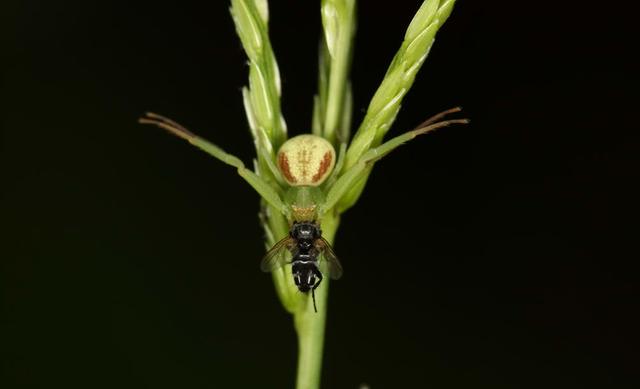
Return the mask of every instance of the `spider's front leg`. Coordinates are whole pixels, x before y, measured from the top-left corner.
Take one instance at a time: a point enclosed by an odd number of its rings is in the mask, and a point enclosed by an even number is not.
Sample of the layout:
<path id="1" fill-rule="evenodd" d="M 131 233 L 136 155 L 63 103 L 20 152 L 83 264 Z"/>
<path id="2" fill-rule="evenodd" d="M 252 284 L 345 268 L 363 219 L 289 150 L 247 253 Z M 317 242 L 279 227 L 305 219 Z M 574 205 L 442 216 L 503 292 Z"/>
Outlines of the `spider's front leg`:
<path id="1" fill-rule="evenodd" d="M 146 113 L 146 115 L 139 119 L 139 123 L 154 125 L 163 129 L 174 135 L 183 139 L 217 159 L 236 168 L 239 175 L 256 190 L 261 197 L 285 216 L 285 217 L 290 218 L 291 211 L 287 205 L 283 202 L 278 193 L 273 187 L 254 172 L 246 168 L 243 162 L 235 156 L 225 152 L 223 149 L 205 139 L 194 134 L 178 123 L 161 115 L 153 113 Z"/>
<path id="2" fill-rule="evenodd" d="M 368 150 L 361 155 L 357 162 L 336 180 L 327 193 L 325 201 L 320 207 L 319 212 L 319 216 L 332 209 L 342 198 L 346 194 L 350 191 L 353 185 L 368 174 L 367 168 L 377 161 L 385 156 L 399 146 L 418 136 L 452 124 L 465 124 L 470 121 L 467 119 L 457 119 L 438 121 L 445 116 L 451 113 L 459 112 L 461 108 L 457 107 L 445 111 L 436 115 L 424 122 L 415 129 L 393 138 L 379 146 Z"/>

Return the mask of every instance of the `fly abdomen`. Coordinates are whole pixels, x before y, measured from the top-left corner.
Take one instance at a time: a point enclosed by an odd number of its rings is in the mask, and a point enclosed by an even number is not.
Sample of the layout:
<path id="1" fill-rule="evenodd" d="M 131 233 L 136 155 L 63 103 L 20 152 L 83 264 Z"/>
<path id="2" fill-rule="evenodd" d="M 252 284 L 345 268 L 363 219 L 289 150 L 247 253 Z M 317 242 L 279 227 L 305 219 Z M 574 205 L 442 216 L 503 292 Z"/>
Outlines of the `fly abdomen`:
<path id="1" fill-rule="evenodd" d="M 317 256 L 310 253 L 302 253 L 298 252 L 293 256 L 292 261 L 293 262 L 301 262 L 305 263 L 310 262 L 316 262 L 317 260 Z"/>
<path id="2" fill-rule="evenodd" d="M 319 271 L 317 265 L 315 261 L 308 261 L 297 259 L 292 262 L 292 274 L 296 285 L 301 292 L 305 293 L 309 291 L 316 285 L 316 281 Z"/>

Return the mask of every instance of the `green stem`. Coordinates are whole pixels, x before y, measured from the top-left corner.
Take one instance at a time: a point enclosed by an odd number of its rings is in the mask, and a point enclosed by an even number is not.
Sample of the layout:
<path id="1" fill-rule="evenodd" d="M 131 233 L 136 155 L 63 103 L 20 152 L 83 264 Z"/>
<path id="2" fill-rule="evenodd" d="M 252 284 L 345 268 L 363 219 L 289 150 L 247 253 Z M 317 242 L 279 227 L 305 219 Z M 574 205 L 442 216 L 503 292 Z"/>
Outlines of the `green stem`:
<path id="1" fill-rule="evenodd" d="M 320 385 L 321 372 L 326 319 L 328 304 L 329 278 L 325 277 L 321 284 L 315 292 L 318 312 L 314 312 L 313 305 L 309 298 L 294 315 L 294 322 L 298 337 L 298 363 L 296 385 L 296 389 L 318 389 Z M 339 223 L 339 218 L 332 215 L 327 215 L 322 222 L 323 235 L 332 245 Z"/>
<path id="2" fill-rule="evenodd" d="M 321 370 L 324 340 L 325 325 L 327 309 L 326 305 L 329 283 L 326 279 L 316 291 L 316 299 L 319 303 L 318 310 L 317 314 L 313 310 L 312 304 L 307 304 L 307 308 L 303 312 L 299 313 L 294 316 L 295 327 L 298 335 L 298 361 L 296 387 L 298 389 L 316 389 L 320 387 Z"/>
<path id="3" fill-rule="evenodd" d="M 314 132 L 321 134 L 333 144 L 338 138 L 340 144 L 348 141 L 351 113 L 350 89 L 348 81 L 353 34 L 355 27 L 355 0 L 323 0 L 321 5 L 324 31 L 324 43 L 321 56 L 320 79 L 319 92 L 316 103 Z M 328 304 L 329 278 L 325 277 L 315 292 L 318 312 L 315 312 L 309 296 L 294 314 L 294 322 L 298 337 L 298 363 L 296 385 L 296 389 L 318 389 L 320 385 L 326 319 Z M 339 216 L 332 211 L 323 216 L 321 223 L 324 238 L 332 245 L 339 223 Z"/>

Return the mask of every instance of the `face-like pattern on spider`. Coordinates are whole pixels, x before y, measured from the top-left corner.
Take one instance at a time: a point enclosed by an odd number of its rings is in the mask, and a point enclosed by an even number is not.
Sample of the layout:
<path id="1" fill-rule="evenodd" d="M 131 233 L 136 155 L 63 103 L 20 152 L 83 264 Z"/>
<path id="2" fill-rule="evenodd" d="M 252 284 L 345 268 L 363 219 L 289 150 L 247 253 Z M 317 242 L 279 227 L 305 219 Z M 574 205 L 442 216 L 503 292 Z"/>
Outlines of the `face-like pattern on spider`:
<path id="1" fill-rule="evenodd" d="M 277 160 L 278 168 L 289 185 L 294 186 L 310 186 L 315 187 L 321 185 L 330 175 L 334 167 L 336 158 L 336 154 L 334 149 L 330 142 L 323 138 L 315 135 L 307 134 L 303 134 L 292 138 L 286 141 L 281 147 L 277 154 Z"/>

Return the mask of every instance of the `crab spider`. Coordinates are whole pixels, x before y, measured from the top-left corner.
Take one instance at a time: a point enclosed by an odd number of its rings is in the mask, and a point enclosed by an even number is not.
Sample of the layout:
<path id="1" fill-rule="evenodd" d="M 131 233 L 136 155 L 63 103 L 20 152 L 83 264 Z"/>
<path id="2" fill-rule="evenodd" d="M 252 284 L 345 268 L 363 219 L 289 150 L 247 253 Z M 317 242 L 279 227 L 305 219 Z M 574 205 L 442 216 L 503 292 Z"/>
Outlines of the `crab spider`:
<path id="1" fill-rule="evenodd" d="M 369 167 L 399 146 L 418 136 L 449 125 L 469 123 L 467 119 L 440 120 L 447 115 L 462 110 L 457 107 L 442 112 L 428 119 L 413 130 L 393 138 L 376 147 L 370 149 L 360 156 L 356 163 L 345 169 L 344 164 L 347 146 L 342 142 L 337 158 L 333 146 L 325 139 L 315 135 L 306 134 L 294 137 L 286 141 L 280 148 L 274 161 L 267 161 L 270 169 L 276 179 L 276 183 L 285 194 L 283 199 L 273 186 L 253 171 L 246 168 L 243 162 L 237 157 L 227 153 L 216 145 L 192 133 L 181 125 L 163 116 L 153 113 L 148 113 L 138 121 L 143 124 L 153 124 L 183 139 L 219 160 L 236 168 L 240 176 L 246 180 L 263 199 L 286 217 L 289 223 L 312 220 L 321 220 L 324 215 L 331 211 L 358 180 L 365 176 Z M 276 161 L 277 169 L 271 168 Z"/>

